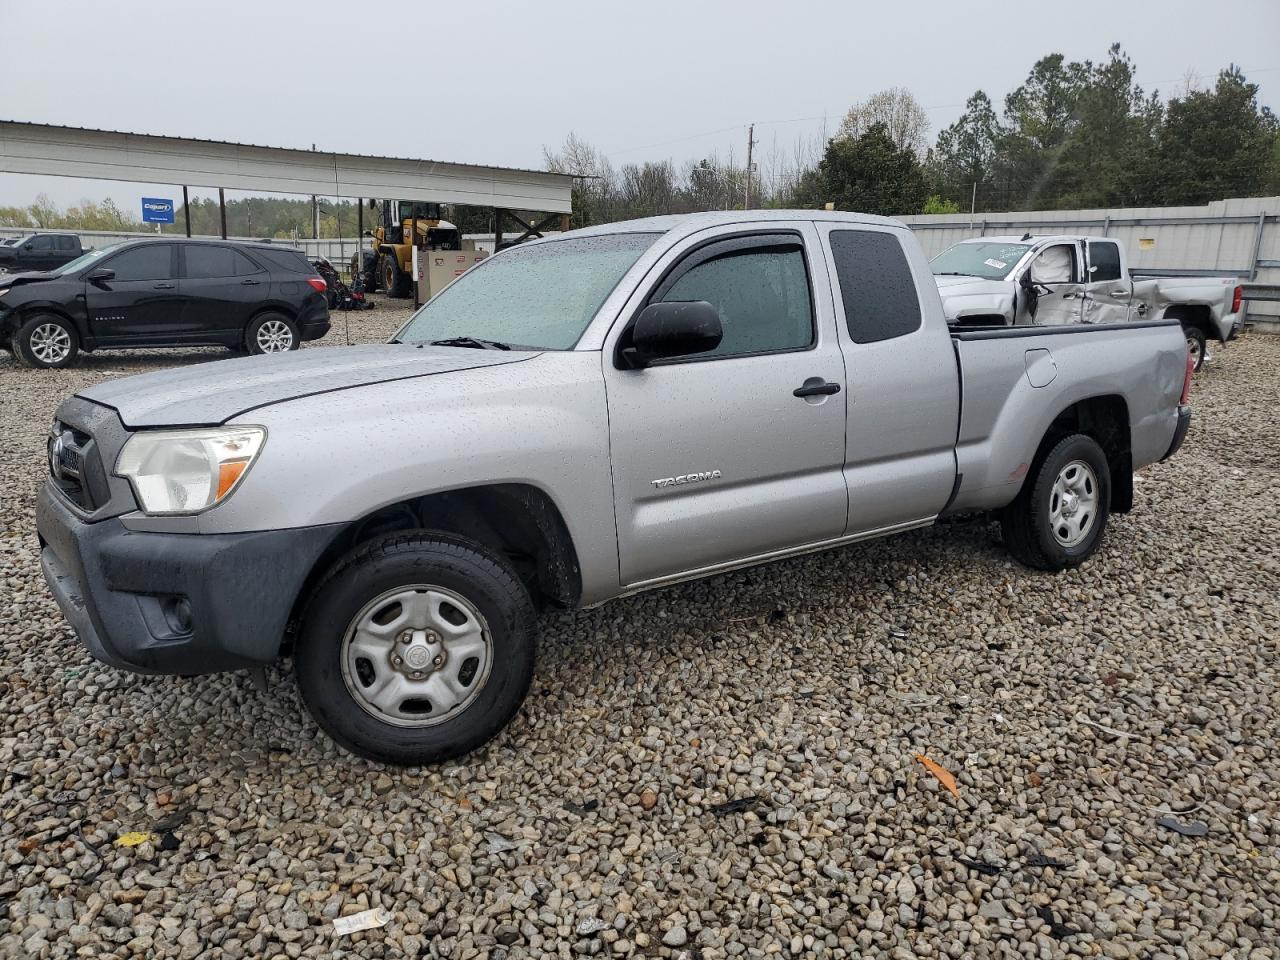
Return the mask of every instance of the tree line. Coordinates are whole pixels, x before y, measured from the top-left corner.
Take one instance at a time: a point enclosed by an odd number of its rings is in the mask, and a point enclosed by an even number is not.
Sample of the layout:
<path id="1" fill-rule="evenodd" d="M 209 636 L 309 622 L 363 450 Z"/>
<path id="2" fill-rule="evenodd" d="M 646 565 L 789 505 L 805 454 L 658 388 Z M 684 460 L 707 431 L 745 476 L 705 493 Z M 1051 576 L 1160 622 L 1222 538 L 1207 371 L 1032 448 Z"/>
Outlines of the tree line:
<path id="1" fill-rule="evenodd" d="M 789 154 L 771 150 L 749 176 L 744 163 L 713 156 L 677 165 L 669 160 L 613 166 L 606 155 L 571 132 L 558 150 L 544 150 L 547 169 L 580 176 L 574 190 L 574 221 L 580 225 L 651 215 L 742 207 L 750 190 L 752 206 L 809 208 L 825 206 L 885 215 L 1128 206 L 1197 205 L 1225 197 L 1280 194 L 1280 127 L 1271 109 L 1258 105 L 1258 88 L 1235 66 L 1220 71 L 1212 88 L 1201 89 L 1189 78 L 1182 93 L 1166 101 L 1137 84 L 1134 61 L 1116 44 L 1103 62 L 1076 62 L 1054 53 L 1036 62 L 1023 82 L 1005 97 L 1001 113 L 982 89 L 969 97 L 964 114 L 929 143 L 928 112 L 907 89 L 884 90 L 850 108 L 833 137 L 797 142 Z"/>

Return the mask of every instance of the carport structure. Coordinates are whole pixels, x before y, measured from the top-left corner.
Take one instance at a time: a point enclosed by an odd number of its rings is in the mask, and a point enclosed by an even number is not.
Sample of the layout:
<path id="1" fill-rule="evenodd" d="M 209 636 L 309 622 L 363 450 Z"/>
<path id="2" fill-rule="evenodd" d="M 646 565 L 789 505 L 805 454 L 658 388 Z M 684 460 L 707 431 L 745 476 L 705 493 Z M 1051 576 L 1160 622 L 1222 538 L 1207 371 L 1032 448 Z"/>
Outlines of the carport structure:
<path id="1" fill-rule="evenodd" d="M 7 121 L 0 121 L 0 172 L 179 185 L 187 208 L 189 186 L 218 189 L 222 237 L 226 237 L 225 190 L 362 199 L 416 200 L 493 208 L 498 242 L 502 242 L 504 219 L 524 228 L 520 240 L 551 228 L 568 229 L 573 176 L 523 169 L 261 146 L 229 142 Z M 512 211 L 531 211 L 548 215 L 528 222 Z M 191 234 L 189 207 L 185 232 Z"/>

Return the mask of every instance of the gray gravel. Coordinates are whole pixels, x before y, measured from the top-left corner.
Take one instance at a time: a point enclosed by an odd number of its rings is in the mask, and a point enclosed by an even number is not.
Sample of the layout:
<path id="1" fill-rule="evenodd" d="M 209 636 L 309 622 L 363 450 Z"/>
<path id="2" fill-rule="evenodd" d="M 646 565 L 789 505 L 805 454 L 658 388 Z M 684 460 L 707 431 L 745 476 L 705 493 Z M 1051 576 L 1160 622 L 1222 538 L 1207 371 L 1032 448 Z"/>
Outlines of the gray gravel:
<path id="1" fill-rule="evenodd" d="M 255 694 L 245 677 L 142 678 L 92 663 L 65 627 L 39 576 L 31 506 L 43 472 L 42 435 L 58 399 L 82 385 L 129 372 L 218 358 L 219 352 L 104 354 L 69 372 L 26 372 L 1 358 L 0 670 L 0 955 L 33 957 L 634 956 L 705 958 L 778 956 L 1280 958 L 1280 729 L 1277 669 L 1280 569 L 1280 340 L 1251 337 L 1220 352 L 1194 389 L 1197 417 L 1183 453 L 1145 473 L 1133 514 L 1114 523 L 1101 555 L 1069 575 L 1035 575 L 1008 562 L 993 525 L 975 520 L 709 580 L 548 620 L 529 703 L 509 730 L 467 762 L 436 769 L 383 770 L 337 751 L 304 715 L 288 673 L 273 670 L 270 696 Z M 335 937 L 332 918 L 377 907 L 392 914 L 382 929 Z M 404 313 L 383 309 L 352 317 L 353 340 L 380 339 Z M 956 775 L 958 800 L 915 760 L 925 754 Z M 1166 817 L 1208 827 L 1198 838 L 1156 824 Z M 132 849 L 113 843 L 128 830 L 157 835 Z"/>

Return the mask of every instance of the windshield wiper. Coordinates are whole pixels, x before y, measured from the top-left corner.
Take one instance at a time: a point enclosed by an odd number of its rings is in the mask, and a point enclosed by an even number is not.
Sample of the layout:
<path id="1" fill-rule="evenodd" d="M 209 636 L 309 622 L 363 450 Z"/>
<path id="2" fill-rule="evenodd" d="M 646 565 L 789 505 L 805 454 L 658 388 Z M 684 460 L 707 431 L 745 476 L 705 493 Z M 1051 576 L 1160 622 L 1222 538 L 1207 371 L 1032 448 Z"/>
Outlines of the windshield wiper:
<path id="1" fill-rule="evenodd" d="M 934 276 L 968 276 L 972 277 L 977 275 L 959 272 L 935 272 Z"/>
<path id="2" fill-rule="evenodd" d="M 438 345 L 485 349 L 510 350 L 510 345 L 500 341 L 483 339 L 467 336 L 459 336 L 430 341 L 430 345 Z"/>

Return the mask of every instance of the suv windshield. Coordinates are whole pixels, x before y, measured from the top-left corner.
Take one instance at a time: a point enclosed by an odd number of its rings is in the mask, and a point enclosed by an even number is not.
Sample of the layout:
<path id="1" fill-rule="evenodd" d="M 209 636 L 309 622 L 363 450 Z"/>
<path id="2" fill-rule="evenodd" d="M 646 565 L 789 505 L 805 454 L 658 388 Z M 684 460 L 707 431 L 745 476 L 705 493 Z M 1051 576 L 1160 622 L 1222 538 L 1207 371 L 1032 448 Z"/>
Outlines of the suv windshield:
<path id="1" fill-rule="evenodd" d="M 994 280 L 1004 280 L 1029 248 L 1029 244 L 1009 242 L 963 242 L 953 246 L 931 261 L 932 272 L 935 276 L 952 275 L 971 276 Z"/>
<path id="2" fill-rule="evenodd" d="M 566 350 L 572 348 L 611 291 L 659 233 L 618 233 L 545 242 L 510 248 L 469 270 L 411 317 L 392 342 L 429 343 L 444 340 L 468 340 L 462 346 L 496 343 L 542 350 Z"/>
<path id="3" fill-rule="evenodd" d="M 61 266 L 50 271 L 51 274 L 59 276 L 68 275 L 85 267 L 121 246 L 123 242 L 89 251 Z"/>

